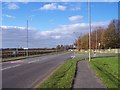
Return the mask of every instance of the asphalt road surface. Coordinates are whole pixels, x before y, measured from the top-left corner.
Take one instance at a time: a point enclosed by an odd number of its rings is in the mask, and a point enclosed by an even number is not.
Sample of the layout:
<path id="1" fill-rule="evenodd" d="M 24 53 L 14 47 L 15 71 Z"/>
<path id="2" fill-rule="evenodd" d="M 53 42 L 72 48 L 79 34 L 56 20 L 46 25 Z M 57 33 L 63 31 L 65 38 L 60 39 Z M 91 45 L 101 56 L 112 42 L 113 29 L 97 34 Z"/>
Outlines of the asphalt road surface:
<path id="1" fill-rule="evenodd" d="M 47 76 L 56 68 L 60 65 L 64 63 L 65 60 L 69 60 L 73 54 L 72 52 L 67 52 L 65 53 L 57 54 L 44 56 L 32 58 L 26 59 L 15 61 L 6 62 L 2 64 L 2 88 L 32 88 L 34 87 Z"/>
<path id="2" fill-rule="evenodd" d="M 48 55 L 39 57 L 37 57 L 26 59 L 19 60 L 15 61 L 11 61 L 2 63 L 2 88 L 32 88 L 34 87 L 45 78 L 60 65 L 64 63 L 65 60 L 67 60 L 71 59 L 71 56 L 75 55 L 76 57 L 80 57 L 87 58 L 88 56 L 88 54 L 73 54 L 73 52 L 67 52 L 65 53 L 56 54 L 52 55 Z M 97 56 L 115 56 L 112 54 L 97 54 Z"/>

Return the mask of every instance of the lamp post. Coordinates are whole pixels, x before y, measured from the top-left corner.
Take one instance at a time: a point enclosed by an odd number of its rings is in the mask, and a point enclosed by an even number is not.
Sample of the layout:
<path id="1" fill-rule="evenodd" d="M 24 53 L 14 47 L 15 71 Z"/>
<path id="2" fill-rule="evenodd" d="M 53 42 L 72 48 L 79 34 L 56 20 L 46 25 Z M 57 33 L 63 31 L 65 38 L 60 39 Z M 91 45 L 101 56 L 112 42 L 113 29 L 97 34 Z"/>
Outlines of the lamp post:
<path id="1" fill-rule="evenodd" d="M 78 40 L 81 35 L 82 37 L 82 31 L 80 34 L 78 33 L 80 32 L 73 32 L 73 34 L 74 34 L 76 38 L 75 40 L 77 44 L 77 49 L 79 49 L 79 45 L 78 47 L 79 41 Z M 75 34 L 79 34 L 78 36 Z"/>
<path id="2" fill-rule="evenodd" d="M 27 27 L 27 35 L 26 39 L 27 43 L 26 54 L 27 58 L 29 56 L 28 45 L 28 41 L 29 43 L 28 38 L 29 38 L 28 35 L 29 24 L 29 20 L 32 20 L 32 18 L 34 15 L 30 16 L 27 18 L 26 24 L 28 25 L 26 25 Z"/>
<path id="3" fill-rule="evenodd" d="M 27 43 L 26 54 L 27 58 L 28 56 L 28 18 L 27 20 L 27 39 L 26 37 Z"/>
<path id="4" fill-rule="evenodd" d="M 99 43 L 99 54 L 100 52 L 100 47 L 101 43 Z"/>
<path id="5" fill-rule="evenodd" d="M 96 30 L 96 51 L 97 53 L 98 45 L 98 39 L 97 28 Z"/>
<path id="6" fill-rule="evenodd" d="M 88 0 L 88 15 L 89 27 L 89 61 L 91 61 L 91 11 L 90 0 Z"/>

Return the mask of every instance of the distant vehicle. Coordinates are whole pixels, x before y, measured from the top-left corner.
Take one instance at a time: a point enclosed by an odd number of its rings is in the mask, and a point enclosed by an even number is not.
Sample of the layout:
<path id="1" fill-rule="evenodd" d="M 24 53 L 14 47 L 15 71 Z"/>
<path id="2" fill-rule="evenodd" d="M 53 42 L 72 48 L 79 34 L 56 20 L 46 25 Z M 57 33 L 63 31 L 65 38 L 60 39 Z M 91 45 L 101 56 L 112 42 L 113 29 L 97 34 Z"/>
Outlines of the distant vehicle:
<path id="1" fill-rule="evenodd" d="M 67 50 L 70 51 L 74 51 L 71 49 Z"/>

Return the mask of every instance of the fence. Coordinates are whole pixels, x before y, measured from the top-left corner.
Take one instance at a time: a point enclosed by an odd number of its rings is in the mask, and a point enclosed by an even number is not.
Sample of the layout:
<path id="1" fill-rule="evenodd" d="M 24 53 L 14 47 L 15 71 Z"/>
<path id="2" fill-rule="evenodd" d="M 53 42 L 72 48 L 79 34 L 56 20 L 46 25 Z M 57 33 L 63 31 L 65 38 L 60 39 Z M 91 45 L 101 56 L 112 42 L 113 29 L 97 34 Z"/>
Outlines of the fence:
<path id="1" fill-rule="evenodd" d="M 26 56 L 27 54 L 27 50 L 25 49 L 2 49 L 2 52 L 1 57 L 4 58 L 9 58 L 13 57 Z M 31 55 L 46 54 L 49 53 L 58 52 L 58 50 L 54 49 L 28 49 L 28 53 L 29 57 Z"/>
<path id="2" fill-rule="evenodd" d="M 96 50 L 91 50 L 93 53 L 95 51 L 99 53 L 120 53 L 120 49 L 98 49 Z M 81 49 L 80 52 L 89 52 L 89 50 L 87 50 Z"/>

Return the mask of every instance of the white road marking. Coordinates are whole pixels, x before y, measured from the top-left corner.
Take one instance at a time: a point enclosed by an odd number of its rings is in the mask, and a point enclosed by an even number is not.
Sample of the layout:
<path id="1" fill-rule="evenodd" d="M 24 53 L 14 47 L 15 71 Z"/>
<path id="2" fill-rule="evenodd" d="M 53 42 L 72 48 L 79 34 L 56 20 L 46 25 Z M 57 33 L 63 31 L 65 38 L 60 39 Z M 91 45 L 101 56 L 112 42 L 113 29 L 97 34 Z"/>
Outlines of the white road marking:
<path id="1" fill-rule="evenodd" d="M 23 60 L 20 60 L 16 61 L 12 61 L 9 63 L 16 63 L 23 62 Z"/>
<path id="2" fill-rule="evenodd" d="M 27 63 L 33 63 L 37 61 L 31 61 Z"/>
<path id="3" fill-rule="evenodd" d="M 28 62 L 30 64 L 31 63 L 38 62 L 40 60 L 36 60 Z"/>
<path id="4" fill-rule="evenodd" d="M 20 64 L 13 66 L 0 69 L 0 70 L 4 70 L 17 67 L 22 65 Z M 40 61 L 41 60 L 36 60 L 28 62 L 29 64 L 32 63 Z"/>
<path id="5" fill-rule="evenodd" d="M 72 59 L 76 58 L 74 57 L 76 56 L 71 56 Z"/>
<path id="6" fill-rule="evenodd" d="M 20 64 L 13 66 L 4 68 L 0 70 L 4 70 L 17 67 L 22 65 Z"/>
<path id="7" fill-rule="evenodd" d="M 17 64 L 19 65 L 12 66 L 13 68 L 16 67 L 21 66 L 21 64 Z"/>
<path id="8" fill-rule="evenodd" d="M 2 69 L 0 70 L 4 70 L 12 68 L 13 67 L 7 67 Z"/>

